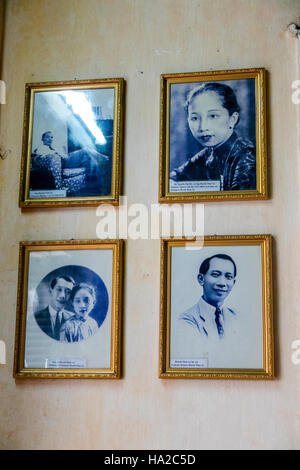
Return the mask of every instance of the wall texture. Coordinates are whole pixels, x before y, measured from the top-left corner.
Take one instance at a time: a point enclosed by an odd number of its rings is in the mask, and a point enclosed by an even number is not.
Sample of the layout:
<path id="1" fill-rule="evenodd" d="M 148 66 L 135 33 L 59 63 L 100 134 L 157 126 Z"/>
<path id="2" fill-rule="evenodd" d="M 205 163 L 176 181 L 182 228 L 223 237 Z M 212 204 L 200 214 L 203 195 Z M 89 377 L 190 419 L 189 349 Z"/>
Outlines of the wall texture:
<path id="1" fill-rule="evenodd" d="M 286 33 L 287 25 L 300 16 L 299 0 L 93 0 L 7 0 L 2 78 L 7 84 L 7 104 L 1 107 L 1 141 L 13 151 L 5 161 L 0 160 L 0 206 L 1 228 L 0 255 L 0 292 L 1 298 L 0 337 L 7 345 L 7 365 L 0 366 L 0 448 L 5 449 L 205 449 L 218 448 L 297 449 L 300 441 L 299 410 L 300 384 L 300 367 L 291 362 L 292 342 L 300 337 L 299 306 L 300 302 L 299 223 L 299 107 L 291 102 L 292 82 L 299 78 L 299 42 Z M 276 380 L 271 382 L 230 381 L 170 381 L 158 379 L 159 278 L 160 266 L 159 241 L 128 241 L 126 250 L 124 316 L 124 378 L 119 381 L 25 381 L 16 383 L 12 377 L 19 240 L 95 238 L 97 218 L 94 208 L 21 211 L 18 207 L 18 193 L 23 121 L 24 89 L 25 82 L 114 77 L 123 77 L 127 80 L 124 167 L 124 194 L 128 196 L 128 202 L 156 203 L 158 192 L 159 109 L 159 78 L 161 73 L 218 70 L 264 66 L 268 71 L 268 122 L 271 198 L 266 201 L 205 204 L 205 234 L 241 234 L 270 233 L 274 235 L 274 293 Z"/>

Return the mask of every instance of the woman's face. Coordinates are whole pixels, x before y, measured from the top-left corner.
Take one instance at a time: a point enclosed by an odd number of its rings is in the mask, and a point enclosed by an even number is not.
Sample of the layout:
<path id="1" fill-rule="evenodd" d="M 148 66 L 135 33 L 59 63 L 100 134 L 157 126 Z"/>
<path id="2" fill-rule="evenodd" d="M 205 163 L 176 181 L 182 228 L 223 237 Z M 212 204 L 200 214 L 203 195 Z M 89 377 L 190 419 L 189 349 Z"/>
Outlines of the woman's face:
<path id="1" fill-rule="evenodd" d="M 94 306 L 94 299 L 90 292 L 86 289 L 82 288 L 77 291 L 77 292 L 74 297 L 73 301 L 73 305 L 76 317 L 78 319 L 85 321 L 90 313 Z"/>
<path id="2" fill-rule="evenodd" d="M 230 117 L 228 110 L 223 107 L 221 99 L 215 91 L 207 91 L 195 96 L 192 100 L 188 108 L 188 123 L 191 131 L 195 139 L 204 147 L 212 147 L 220 145 L 226 141 L 232 134 L 234 125 L 235 125 L 238 119 L 238 113 L 234 112 Z"/>

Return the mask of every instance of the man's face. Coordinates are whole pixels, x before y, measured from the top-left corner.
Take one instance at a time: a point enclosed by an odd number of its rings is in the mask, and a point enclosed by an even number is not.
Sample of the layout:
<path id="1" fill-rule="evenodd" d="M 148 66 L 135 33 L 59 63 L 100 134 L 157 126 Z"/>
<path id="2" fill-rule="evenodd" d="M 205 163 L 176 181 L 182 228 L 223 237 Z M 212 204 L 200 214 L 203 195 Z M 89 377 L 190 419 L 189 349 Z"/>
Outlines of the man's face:
<path id="1" fill-rule="evenodd" d="M 66 303 L 69 299 L 71 291 L 73 287 L 73 283 L 69 282 L 62 278 L 59 278 L 56 284 L 52 290 L 50 287 L 50 305 L 57 311 L 59 311 L 63 309 Z"/>
<path id="2" fill-rule="evenodd" d="M 226 297 L 227 297 L 235 283 L 234 271 L 234 267 L 233 263 L 229 260 L 218 258 L 214 258 L 210 260 L 210 265 L 208 270 L 206 274 L 199 274 L 198 277 L 199 284 L 203 286 L 203 297 L 205 301 L 214 306 L 218 306 L 222 305 Z"/>
<path id="3" fill-rule="evenodd" d="M 43 137 L 42 140 L 44 145 L 48 146 L 49 147 L 50 147 L 53 141 L 53 134 L 51 132 L 47 132 Z"/>

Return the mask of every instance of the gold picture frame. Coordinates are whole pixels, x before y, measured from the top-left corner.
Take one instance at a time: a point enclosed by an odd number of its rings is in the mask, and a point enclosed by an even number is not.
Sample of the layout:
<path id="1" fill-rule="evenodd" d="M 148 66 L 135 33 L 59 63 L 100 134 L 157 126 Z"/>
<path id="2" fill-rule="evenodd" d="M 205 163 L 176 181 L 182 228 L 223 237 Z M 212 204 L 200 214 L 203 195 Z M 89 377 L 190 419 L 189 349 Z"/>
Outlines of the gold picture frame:
<path id="1" fill-rule="evenodd" d="M 19 206 L 23 208 L 70 206 L 94 206 L 104 203 L 118 205 L 122 182 L 124 99 L 125 82 L 123 78 L 108 78 L 104 79 L 80 80 L 57 82 L 27 83 L 25 87 L 25 102 L 22 157 L 20 183 Z"/>
<path id="2" fill-rule="evenodd" d="M 19 255 L 19 276 L 15 341 L 14 378 L 109 379 L 121 379 L 122 290 L 123 274 L 123 240 L 82 240 L 80 241 L 50 241 L 20 242 Z M 57 324 L 59 314 L 60 325 Z"/>
<path id="3" fill-rule="evenodd" d="M 160 158 L 159 181 L 159 199 L 160 203 L 185 202 L 206 202 L 215 201 L 268 199 L 267 178 L 266 100 L 266 70 L 262 68 L 248 69 L 167 74 L 161 75 L 160 98 Z"/>
<path id="4" fill-rule="evenodd" d="M 272 296 L 271 249 L 272 235 L 239 235 L 237 236 L 208 236 L 201 240 L 173 239 L 161 239 L 160 353 L 159 366 L 159 377 L 163 379 L 274 379 L 274 364 Z M 203 290 L 203 296 L 199 295 L 200 286 Z M 220 308 L 217 319 L 217 307 Z"/>

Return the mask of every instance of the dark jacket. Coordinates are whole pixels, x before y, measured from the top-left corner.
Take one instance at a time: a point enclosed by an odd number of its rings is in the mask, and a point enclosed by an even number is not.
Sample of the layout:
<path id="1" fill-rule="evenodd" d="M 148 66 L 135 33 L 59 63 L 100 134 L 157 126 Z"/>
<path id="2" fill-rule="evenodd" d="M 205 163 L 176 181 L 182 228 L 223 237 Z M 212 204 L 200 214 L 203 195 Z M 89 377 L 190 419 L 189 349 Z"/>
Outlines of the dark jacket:
<path id="1" fill-rule="evenodd" d="M 51 322 L 49 308 L 47 307 L 42 310 L 34 313 L 34 315 L 37 322 L 39 326 L 48 336 L 53 337 L 52 327 Z"/>
<path id="2" fill-rule="evenodd" d="M 53 333 L 50 314 L 49 310 L 49 306 L 48 306 L 42 310 L 39 311 L 34 314 L 36 320 L 41 329 L 49 336 L 57 340 L 59 340 L 59 332 Z M 75 314 L 72 312 L 70 312 L 65 309 L 61 311 L 62 315 L 60 327 L 61 326 L 68 320 Z"/>
<path id="3" fill-rule="evenodd" d="M 256 190 L 256 154 L 255 147 L 249 140 L 241 138 L 234 132 L 230 138 L 220 147 L 214 148 L 212 153 L 212 148 L 205 148 L 196 154 L 184 164 L 170 173 L 170 178 L 176 181 L 199 181 L 216 180 L 221 181 L 221 190 L 229 191 L 234 190 Z"/>

